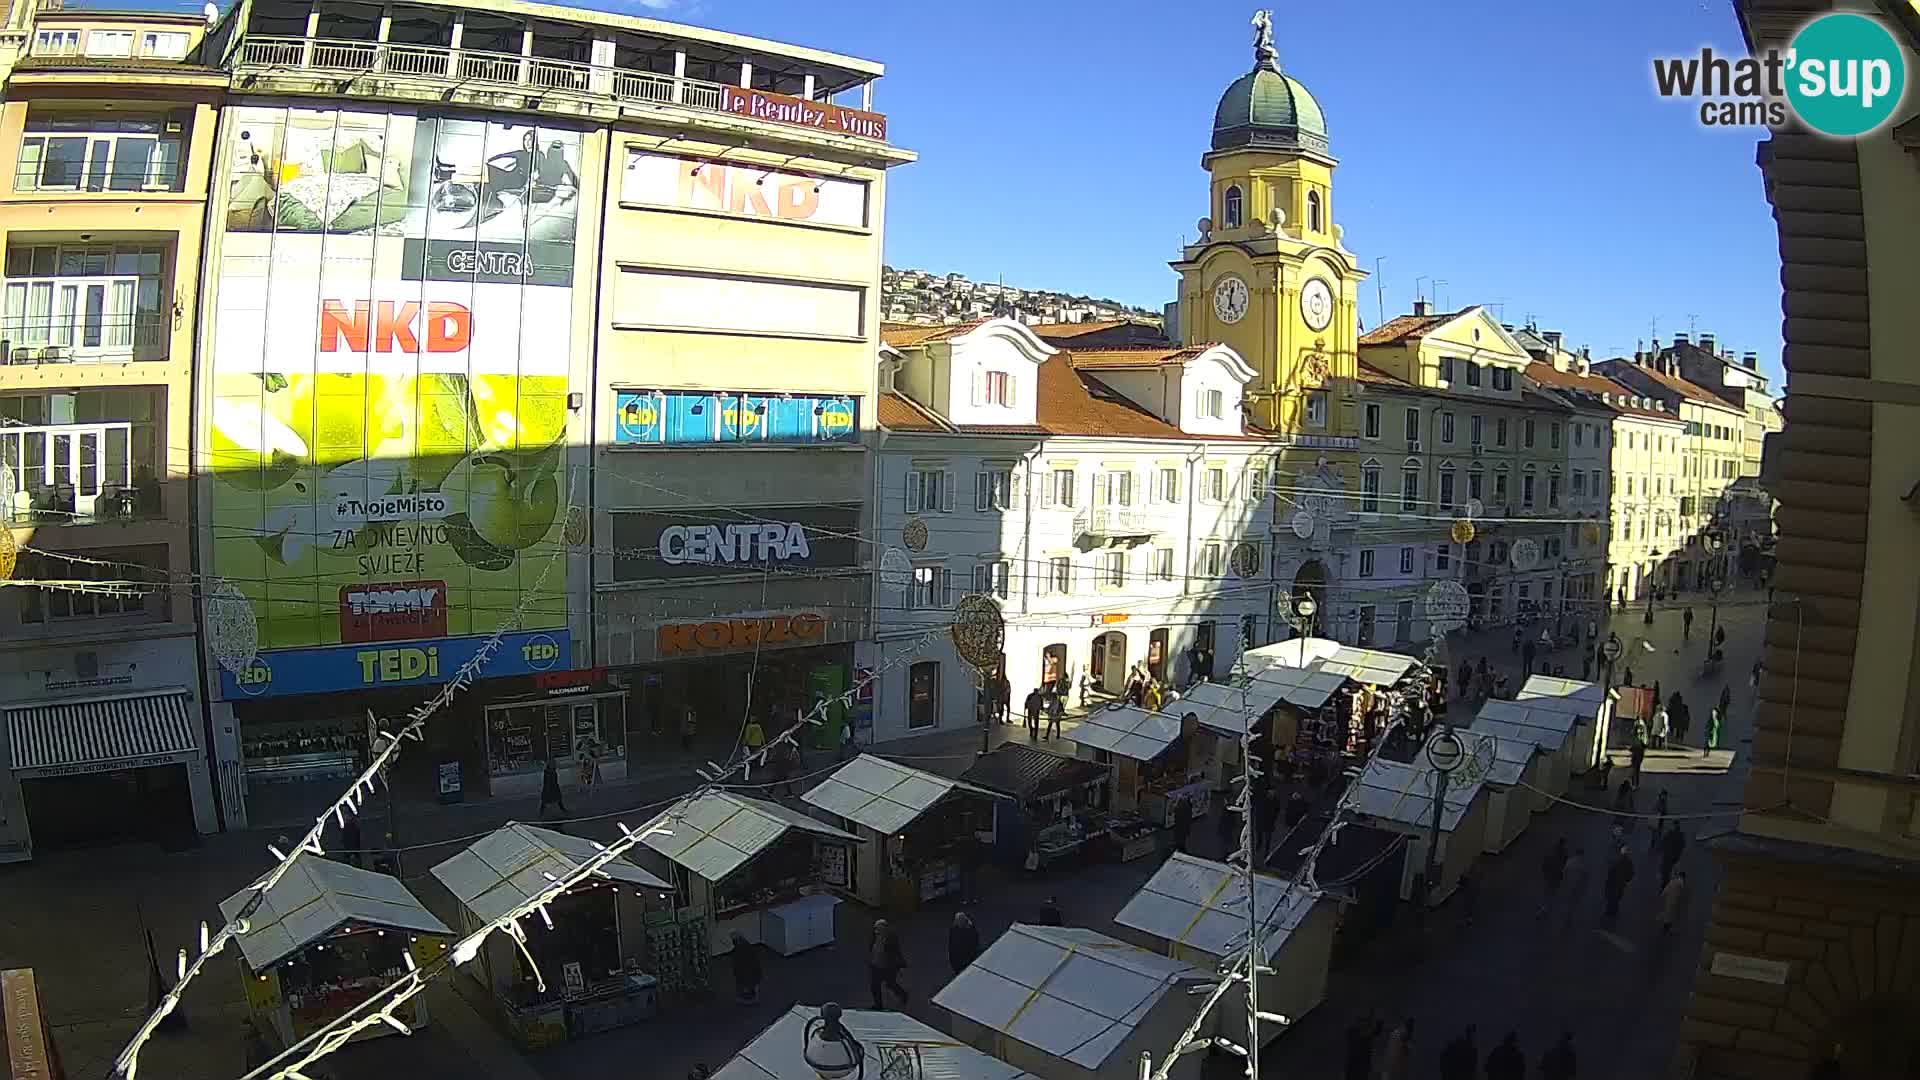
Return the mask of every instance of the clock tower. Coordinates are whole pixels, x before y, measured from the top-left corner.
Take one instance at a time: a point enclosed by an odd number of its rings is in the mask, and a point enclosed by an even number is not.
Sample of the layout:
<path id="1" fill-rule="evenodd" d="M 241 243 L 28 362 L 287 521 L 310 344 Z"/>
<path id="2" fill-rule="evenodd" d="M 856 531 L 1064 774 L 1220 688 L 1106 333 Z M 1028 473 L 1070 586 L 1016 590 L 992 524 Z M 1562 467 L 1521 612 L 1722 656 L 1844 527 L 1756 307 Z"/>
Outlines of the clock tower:
<path id="1" fill-rule="evenodd" d="M 1334 223 L 1331 184 L 1333 166 L 1322 109 L 1301 83 L 1282 71 L 1273 43 L 1270 12 L 1255 13 L 1254 66 L 1225 90 L 1215 113 L 1210 150 L 1201 160 L 1210 177 L 1208 210 L 1200 220 L 1200 236 L 1172 266 L 1180 273 L 1180 331 L 1186 343 L 1219 342 L 1233 347 L 1258 373 L 1248 388 L 1248 418 L 1264 428 L 1290 436 L 1354 436 L 1351 388 L 1356 371 L 1357 291 L 1366 274 L 1341 242 L 1341 227 Z"/>

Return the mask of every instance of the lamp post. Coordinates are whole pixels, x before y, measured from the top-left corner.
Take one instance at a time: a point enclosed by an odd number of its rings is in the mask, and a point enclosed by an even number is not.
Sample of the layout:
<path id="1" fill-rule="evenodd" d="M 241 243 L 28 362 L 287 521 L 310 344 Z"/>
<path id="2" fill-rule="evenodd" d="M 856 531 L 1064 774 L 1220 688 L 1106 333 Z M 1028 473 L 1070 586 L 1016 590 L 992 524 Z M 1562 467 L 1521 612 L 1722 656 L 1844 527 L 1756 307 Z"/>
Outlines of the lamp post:
<path id="1" fill-rule="evenodd" d="M 1426 758 L 1437 774 L 1423 876 L 1423 886 L 1420 901 L 1422 912 L 1428 907 L 1438 868 L 1438 849 L 1450 774 L 1462 764 L 1465 754 L 1464 746 L 1451 725 L 1447 724 L 1429 739 L 1425 747 Z"/>
<path id="2" fill-rule="evenodd" d="M 1298 598 L 1293 605 L 1294 612 L 1300 623 L 1299 666 L 1305 668 L 1305 641 L 1310 637 L 1317 605 L 1310 593 Z"/>
<path id="3" fill-rule="evenodd" d="M 1707 639 L 1707 650 L 1710 659 L 1714 649 L 1714 642 L 1717 631 L 1717 614 L 1721 595 L 1727 585 L 1725 579 L 1717 572 L 1719 568 L 1716 565 L 1714 574 L 1709 579 L 1707 587 L 1712 599 L 1710 614 L 1710 627 Z"/>
<path id="4" fill-rule="evenodd" d="M 865 1049 L 840 1021 L 844 1011 L 836 1004 L 830 1002 L 822 1005 L 817 1015 L 806 1023 L 803 1033 L 803 1059 L 821 1080 L 845 1080 L 850 1077 L 860 1080 L 864 1077 Z"/>

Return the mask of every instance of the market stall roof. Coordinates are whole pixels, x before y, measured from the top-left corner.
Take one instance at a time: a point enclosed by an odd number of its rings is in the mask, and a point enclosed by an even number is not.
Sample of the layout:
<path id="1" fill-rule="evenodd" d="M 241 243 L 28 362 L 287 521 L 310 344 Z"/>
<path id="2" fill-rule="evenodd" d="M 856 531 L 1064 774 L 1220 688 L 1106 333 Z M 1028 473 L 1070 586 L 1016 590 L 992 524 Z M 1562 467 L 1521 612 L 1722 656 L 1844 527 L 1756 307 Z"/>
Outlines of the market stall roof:
<path id="1" fill-rule="evenodd" d="M 1178 852 L 1169 857 L 1115 918 L 1115 923 L 1217 956 L 1225 956 L 1245 944 L 1247 937 L 1247 899 L 1236 870 L 1223 863 Z M 1311 891 L 1282 879 L 1265 874 L 1255 875 L 1255 910 L 1264 929 L 1267 958 L 1272 958 L 1317 901 Z"/>
<path id="2" fill-rule="evenodd" d="M 913 1074 L 922 1080 L 1036 1080 L 1030 1074 L 985 1054 L 901 1012 L 846 1009 L 840 1023 L 878 1059 L 886 1046 L 910 1048 L 920 1068 Z M 802 1051 L 806 1025 L 818 1014 L 818 1007 L 799 1005 L 790 1009 L 713 1074 L 713 1080 L 817 1080 L 819 1074 L 805 1062 Z"/>
<path id="3" fill-rule="evenodd" d="M 1546 749 L 1556 751 L 1566 744 L 1579 718 L 1578 714 L 1561 709 L 1553 699 L 1514 700 L 1510 701 L 1493 699 L 1483 705 L 1474 722 L 1476 727 L 1484 720 L 1534 729 L 1541 734 L 1543 741 L 1552 743 Z"/>
<path id="4" fill-rule="evenodd" d="M 1424 763 L 1407 764 L 1376 757 L 1354 783 L 1352 791 L 1356 811 L 1369 817 L 1408 826 L 1426 827 L 1431 821 L 1435 771 Z M 1467 812 L 1484 783 L 1484 779 L 1456 774 L 1449 782 L 1442 819 L 1442 831 L 1452 831 Z"/>
<path id="5" fill-rule="evenodd" d="M 1255 648 L 1245 653 L 1249 667 L 1258 673 L 1276 668 L 1315 668 L 1375 686 L 1393 686 L 1418 663 L 1414 658 L 1394 653 L 1348 646 L 1328 639 L 1310 637 L 1289 640 Z"/>
<path id="6" fill-rule="evenodd" d="M 859 754 L 800 797 L 804 802 L 887 835 L 893 835 L 917 819 L 941 799 L 957 789 L 991 797 L 994 793 L 985 789 L 868 754 Z"/>
<path id="7" fill-rule="evenodd" d="M 385 929 L 447 935 L 450 929 L 427 910 L 397 878 L 324 858 L 302 855 L 271 889 L 249 919 L 249 930 L 238 938 L 243 956 L 251 970 L 260 972 L 350 923 Z M 251 887 L 228 897 L 219 908 L 228 921 L 238 916 L 255 892 Z"/>
<path id="8" fill-rule="evenodd" d="M 490 921 L 527 902 L 598 855 L 601 847 L 590 840 L 523 823 L 511 822 L 433 867 L 431 873 L 469 910 L 482 921 Z M 673 886 L 622 856 L 607 862 L 600 872 L 605 878 L 654 890 L 671 891 Z"/>
<path id="9" fill-rule="evenodd" d="M 648 835 L 642 842 L 690 872 L 717 883 L 795 828 L 820 836 L 857 842 L 859 838 L 776 803 L 723 791 L 703 793 L 666 810 L 647 823 L 646 828 L 665 827 L 671 834 Z"/>
<path id="10" fill-rule="evenodd" d="M 1330 670 L 1323 664 L 1314 664 L 1304 668 L 1270 667 L 1259 672 L 1254 679 L 1255 685 L 1270 685 L 1280 689 L 1282 700 L 1299 707 L 1308 708 L 1321 708 L 1350 678 L 1342 672 Z"/>
<path id="11" fill-rule="evenodd" d="M 1599 684 L 1553 676 L 1533 675 L 1523 684 L 1515 699 L 1531 708 L 1568 714 L 1574 719 L 1566 724 L 1569 729 L 1579 720 L 1592 721 L 1598 714 L 1603 704 L 1612 692 Z"/>
<path id="12" fill-rule="evenodd" d="M 1526 769 L 1540 748 L 1539 741 L 1523 729 L 1518 733 L 1503 733 L 1477 723 L 1474 728 L 1456 728 L 1456 733 L 1462 740 L 1473 766 L 1479 770 L 1482 782 L 1510 789 L 1519 783 Z"/>
<path id="13" fill-rule="evenodd" d="M 1243 686 L 1209 682 L 1196 683 L 1167 705 L 1167 712 L 1182 717 L 1192 715 L 1203 728 L 1226 736 L 1237 738 L 1244 734 L 1246 717 L 1250 716 L 1256 721 L 1281 700 L 1283 689 L 1275 684 L 1253 680 Z"/>
<path id="14" fill-rule="evenodd" d="M 1072 741 L 1083 747 L 1105 750 L 1138 761 L 1152 761 L 1174 744 L 1181 735 L 1181 720 L 1177 715 L 1150 711 L 1133 705 L 1121 705 L 1089 711 L 1071 734 Z"/>
<path id="15" fill-rule="evenodd" d="M 1051 796 L 1101 779 L 1110 771 L 1110 767 L 1082 759 L 1065 756 L 1019 743 L 1007 743 L 978 758 L 961 775 L 960 780 L 997 793 L 1023 801 Z"/>
<path id="16" fill-rule="evenodd" d="M 1171 989 L 1184 981 L 1208 979 L 1210 973 L 1087 929 L 1014 924 L 932 999 L 937 1006 L 1086 1069 L 1099 1069 Z"/>

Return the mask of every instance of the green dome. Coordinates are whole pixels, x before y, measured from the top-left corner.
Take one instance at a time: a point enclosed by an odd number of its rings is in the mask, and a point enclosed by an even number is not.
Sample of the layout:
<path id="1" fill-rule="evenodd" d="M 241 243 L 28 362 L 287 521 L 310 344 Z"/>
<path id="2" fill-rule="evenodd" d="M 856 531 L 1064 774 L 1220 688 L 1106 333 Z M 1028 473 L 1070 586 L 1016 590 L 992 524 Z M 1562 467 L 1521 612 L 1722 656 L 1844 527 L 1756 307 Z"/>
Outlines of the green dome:
<path id="1" fill-rule="evenodd" d="M 1299 149 L 1325 154 L 1328 149 L 1326 126 L 1320 106 L 1303 85 L 1271 63 L 1263 63 L 1234 82 L 1221 97 L 1213 126 L 1212 147 L 1215 151 L 1249 148 L 1268 149 Z"/>

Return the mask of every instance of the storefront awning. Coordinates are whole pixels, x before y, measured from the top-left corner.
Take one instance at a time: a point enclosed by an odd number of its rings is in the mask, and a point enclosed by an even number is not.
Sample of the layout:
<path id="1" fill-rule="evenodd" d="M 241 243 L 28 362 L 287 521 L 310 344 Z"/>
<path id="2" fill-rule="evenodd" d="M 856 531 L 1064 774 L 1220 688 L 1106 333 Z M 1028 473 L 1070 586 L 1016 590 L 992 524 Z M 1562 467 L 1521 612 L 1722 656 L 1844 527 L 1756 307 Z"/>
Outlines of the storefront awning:
<path id="1" fill-rule="evenodd" d="M 432 873 L 458 901 L 482 921 L 491 921 L 547 890 L 555 880 L 569 876 L 598 854 L 601 848 L 592 841 L 524 823 L 511 822 L 432 868 Z M 673 886 L 622 856 L 607 862 L 599 872 L 604 878 L 648 889 L 671 892 Z"/>
<path id="2" fill-rule="evenodd" d="M 303 854 L 268 893 L 260 907 L 250 917 L 250 928 L 238 939 L 244 957 L 251 970 L 260 972 L 348 924 L 407 932 L 448 935 L 451 931 L 422 905 L 397 878 L 327 859 Z M 221 902 L 220 910 L 228 921 L 238 916 L 255 892 L 249 887 Z"/>
<path id="3" fill-rule="evenodd" d="M 1169 857 L 1115 918 L 1115 922 L 1159 939 L 1223 957 L 1246 945 L 1248 926 L 1247 897 L 1237 872 L 1225 864 L 1179 852 Z M 1256 913 L 1263 929 L 1267 959 L 1274 957 L 1287 938 L 1311 910 L 1317 898 L 1308 889 L 1266 874 L 1255 874 Z"/>
<path id="4" fill-rule="evenodd" d="M 868 1050 L 870 1070 L 909 1051 L 918 1068 L 912 1075 L 930 1080 L 1037 1080 L 1031 1076 L 903 1013 L 847 1009 L 842 1013 L 841 1024 Z M 807 1024 L 819 1013 L 815 1006 L 794 1006 L 742 1049 L 713 1075 L 713 1080 L 817 1080 L 819 1074 L 803 1057 Z"/>
<path id="5" fill-rule="evenodd" d="M 1425 828 L 1431 821 L 1436 773 L 1430 766 L 1400 763 L 1376 757 L 1350 788 L 1354 811 L 1368 817 L 1401 825 Z M 1468 811 L 1485 782 L 1481 777 L 1470 778 L 1456 774 L 1449 782 L 1441 824 L 1442 831 L 1453 831 Z"/>
<path id="6" fill-rule="evenodd" d="M 1087 1070 L 1099 1071 L 1170 991 L 1183 982 L 1208 978 L 1212 973 L 1086 929 L 1015 924 L 933 998 L 934 1004 L 1007 1037 Z"/>
<path id="7" fill-rule="evenodd" d="M 7 723 L 13 772 L 19 774 L 45 776 L 86 773 L 158 764 L 200 751 L 189 691 L 174 690 L 165 692 L 43 702 L 8 707 Z"/>
<path id="8" fill-rule="evenodd" d="M 646 829 L 662 828 L 669 832 L 646 836 L 644 843 L 686 870 L 710 882 L 719 882 L 792 830 L 799 829 L 826 838 L 859 842 L 859 838 L 776 803 L 722 791 L 710 792 L 675 805 L 648 822 Z"/>
<path id="9" fill-rule="evenodd" d="M 800 797 L 804 802 L 887 835 L 897 834 L 949 793 L 959 788 L 992 799 L 993 792 L 869 754 L 860 754 Z"/>
<path id="10" fill-rule="evenodd" d="M 1103 750 L 1138 761 L 1152 761 L 1169 748 L 1181 735 L 1181 721 L 1177 715 L 1154 712 L 1131 705 L 1095 709 L 1085 715 L 1069 737 L 1079 746 Z"/>

